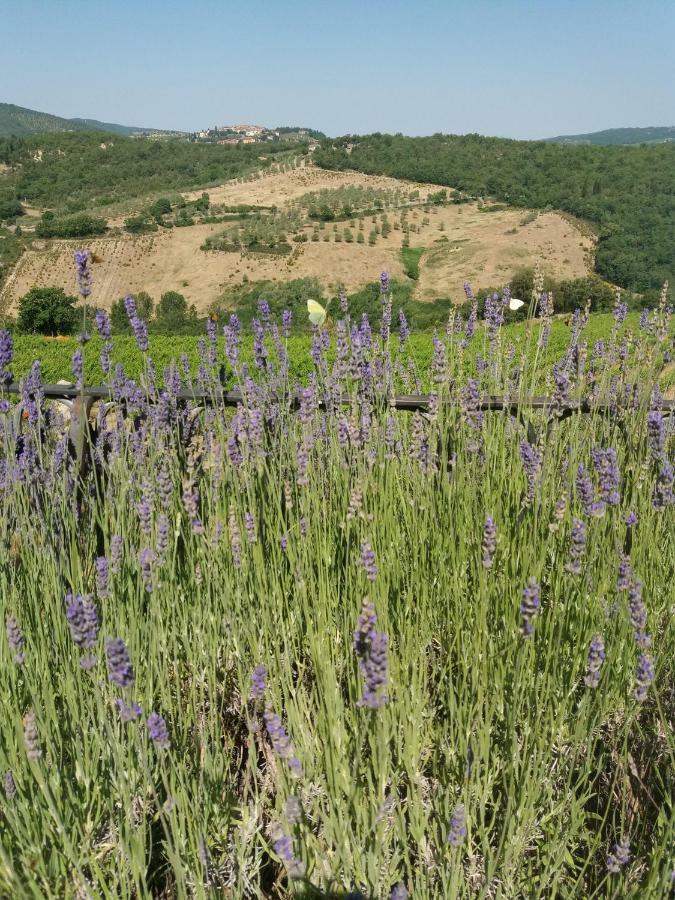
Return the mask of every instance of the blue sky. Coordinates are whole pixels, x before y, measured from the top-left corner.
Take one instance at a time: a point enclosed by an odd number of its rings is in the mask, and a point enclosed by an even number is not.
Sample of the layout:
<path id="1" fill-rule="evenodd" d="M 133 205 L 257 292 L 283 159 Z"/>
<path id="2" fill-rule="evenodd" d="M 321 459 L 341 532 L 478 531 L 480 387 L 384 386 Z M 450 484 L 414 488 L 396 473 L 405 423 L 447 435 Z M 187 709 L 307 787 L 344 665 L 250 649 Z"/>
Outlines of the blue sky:
<path id="1" fill-rule="evenodd" d="M 415 134 L 476 132 L 518 138 L 533 138 L 619 126 L 675 125 L 675 0 L 411 0 L 290 0 L 284 3 L 267 0 L 86 0 L 2 0 L 0 7 L 0 100 L 65 116 L 90 117 L 127 124 L 188 130 L 235 121 L 311 125 L 332 135 L 381 131 Z"/>

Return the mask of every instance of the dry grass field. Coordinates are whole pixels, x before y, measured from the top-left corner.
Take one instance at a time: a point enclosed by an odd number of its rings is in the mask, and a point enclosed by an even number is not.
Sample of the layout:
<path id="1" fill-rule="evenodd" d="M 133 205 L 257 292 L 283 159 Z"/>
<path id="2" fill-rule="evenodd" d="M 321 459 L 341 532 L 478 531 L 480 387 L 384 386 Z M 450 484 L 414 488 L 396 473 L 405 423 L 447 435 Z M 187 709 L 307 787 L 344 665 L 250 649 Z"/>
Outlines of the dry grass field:
<path id="1" fill-rule="evenodd" d="M 285 257 L 199 250 L 206 237 L 223 230 L 222 224 L 203 224 L 135 237 L 119 230 L 123 220 L 110 220 L 113 231 L 102 238 L 79 242 L 62 240 L 37 243 L 23 255 L 5 283 L 0 300 L 0 308 L 10 311 L 32 286 L 59 286 L 74 292 L 72 252 L 80 243 L 90 247 L 100 261 L 94 266 L 96 303 L 107 306 L 127 292 L 145 290 L 156 298 L 169 289 L 179 290 L 201 311 L 205 311 L 227 286 L 240 283 L 246 276 L 250 281 L 315 276 L 330 289 L 341 283 L 349 290 L 358 289 L 386 268 L 394 278 L 406 278 L 401 259 L 402 230 L 394 230 L 385 238 L 379 237 L 376 244 L 324 242 L 293 244 L 293 252 Z M 545 272 L 557 277 L 580 277 L 592 268 L 593 239 L 558 213 L 541 213 L 528 224 L 520 224 L 528 218 L 526 210 L 504 209 L 485 213 L 475 203 L 409 211 L 409 221 L 420 229 L 410 235 L 411 247 L 425 247 L 416 294 L 420 300 L 443 296 L 463 300 L 462 283 L 468 277 L 475 288 L 503 284 L 514 269 L 539 262 Z M 328 172 L 308 165 L 285 173 L 271 174 L 251 182 L 230 182 L 208 190 L 212 204 L 284 205 L 310 191 L 356 185 L 378 188 L 401 188 L 400 181 L 356 173 Z M 419 189 L 421 200 L 438 186 L 407 184 L 409 188 Z M 369 216 L 363 224 L 366 236 L 372 226 Z M 387 211 L 392 224 L 397 218 L 396 211 Z M 183 195 L 189 200 L 200 195 L 196 193 Z"/>

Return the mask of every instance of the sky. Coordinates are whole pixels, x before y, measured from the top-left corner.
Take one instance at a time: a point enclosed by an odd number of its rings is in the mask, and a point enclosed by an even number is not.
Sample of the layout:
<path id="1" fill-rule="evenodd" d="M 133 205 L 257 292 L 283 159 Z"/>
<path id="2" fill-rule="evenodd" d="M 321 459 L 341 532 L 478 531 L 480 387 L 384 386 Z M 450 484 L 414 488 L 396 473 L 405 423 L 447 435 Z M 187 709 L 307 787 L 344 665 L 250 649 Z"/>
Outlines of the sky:
<path id="1" fill-rule="evenodd" d="M 380 131 L 415 135 L 470 132 L 524 139 L 587 132 L 616 127 L 675 124 L 675 0 L 343 0 L 238 0 L 0 0 L 0 100 L 67 117 L 79 116 L 130 125 L 192 131 L 217 124 L 305 125 L 335 135 Z"/>

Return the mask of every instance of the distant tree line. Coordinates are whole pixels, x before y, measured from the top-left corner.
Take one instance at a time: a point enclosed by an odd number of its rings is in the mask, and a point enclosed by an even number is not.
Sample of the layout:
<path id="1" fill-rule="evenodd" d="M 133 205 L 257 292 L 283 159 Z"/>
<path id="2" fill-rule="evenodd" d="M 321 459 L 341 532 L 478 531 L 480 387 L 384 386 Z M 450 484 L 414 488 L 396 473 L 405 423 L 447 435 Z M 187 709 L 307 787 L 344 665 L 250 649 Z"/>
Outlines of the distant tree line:
<path id="1" fill-rule="evenodd" d="M 84 317 L 90 332 L 94 327 L 94 320 L 97 310 L 96 306 L 81 304 L 75 296 L 69 295 L 60 287 L 34 287 L 20 299 L 15 326 L 20 333 L 51 335 L 69 335 L 81 331 Z M 146 321 L 150 332 L 175 335 L 201 334 L 204 330 L 204 316 L 200 317 L 194 305 L 189 305 L 185 297 L 177 291 L 166 291 L 156 305 L 151 296 L 145 292 L 134 294 L 138 315 Z M 125 307 L 124 298 L 120 298 L 112 304 L 110 312 L 111 327 L 114 334 L 131 334 L 132 330 Z M 4 326 L 13 324 L 5 321 Z"/>
<path id="2" fill-rule="evenodd" d="M 374 134 L 362 137 L 346 137 L 325 144 L 314 153 L 315 162 L 326 169 L 347 169 L 451 186 L 476 198 L 492 197 L 515 206 L 562 210 L 593 223 L 598 233 L 596 271 L 606 279 L 628 289 L 641 292 L 657 291 L 666 279 L 672 284 L 675 271 L 675 144 L 648 146 L 566 146 L 553 143 L 516 141 L 472 135 L 413 138 L 396 135 Z"/>
<path id="3" fill-rule="evenodd" d="M 70 213 L 162 192 L 185 190 L 244 176 L 256 169 L 265 169 L 273 164 L 275 155 L 293 152 L 289 143 L 265 145 L 266 160 L 259 160 L 260 147 L 255 145 L 237 145 L 197 144 L 179 140 L 156 141 L 95 132 L 74 132 L 34 135 L 23 137 L 0 138 L 0 161 L 12 170 L 3 174 L 0 184 L 0 221 L 21 214 L 16 204 L 24 201 Z"/>

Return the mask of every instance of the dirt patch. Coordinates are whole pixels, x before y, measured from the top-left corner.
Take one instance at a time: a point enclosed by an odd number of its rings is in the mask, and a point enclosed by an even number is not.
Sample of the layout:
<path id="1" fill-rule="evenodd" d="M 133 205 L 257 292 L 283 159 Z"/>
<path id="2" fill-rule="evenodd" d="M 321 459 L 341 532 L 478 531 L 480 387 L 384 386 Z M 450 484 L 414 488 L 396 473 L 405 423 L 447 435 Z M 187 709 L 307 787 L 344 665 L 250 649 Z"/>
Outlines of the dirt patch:
<path id="1" fill-rule="evenodd" d="M 420 233 L 411 235 L 411 245 L 428 248 L 421 258 L 417 297 L 423 300 L 441 296 L 462 300 L 464 281 L 469 281 L 474 288 L 503 286 L 514 269 L 539 262 L 544 273 L 557 278 L 573 278 L 585 276 L 592 266 L 594 241 L 557 213 L 541 213 L 530 224 L 520 225 L 526 218 L 526 211 L 511 209 L 483 213 L 475 203 L 435 208 L 426 216 L 430 224 L 420 227 Z"/>
<path id="2" fill-rule="evenodd" d="M 20 298 L 33 286 L 58 286 L 74 293 L 75 281 L 72 260 L 74 249 L 84 243 L 102 260 L 94 265 L 94 302 L 106 307 L 127 293 L 146 289 L 156 300 L 166 290 L 179 290 L 200 311 L 205 311 L 227 286 L 261 279 L 284 280 L 312 275 L 331 288 L 341 284 L 352 291 L 375 279 L 384 268 L 397 278 L 405 278 L 401 258 L 402 230 L 394 230 L 375 244 L 320 242 L 296 243 L 290 257 L 200 251 L 205 238 L 222 230 L 223 225 L 197 225 L 140 236 L 119 233 L 88 241 L 54 241 L 41 249 L 35 247 L 23 254 L 5 283 L 0 299 L 0 309 L 13 310 Z M 415 293 L 420 300 L 443 296 L 462 301 L 464 280 L 470 280 L 474 288 L 503 285 L 514 268 L 539 261 L 544 271 L 558 277 L 576 277 L 587 273 L 592 259 L 593 241 L 556 213 L 539 214 L 530 224 L 520 226 L 528 211 L 508 209 L 489 213 L 480 211 L 474 203 L 408 212 L 408 220 L 420 228 L 409 236 L 411 245 L 425 248 Z M 308 165 L 285 173 L 269 174 L 250 182 L 230 182 L 208 190 L 212 203 L 282 206 L 310 191 L 353 185 L 391 189 L 406 187 L 420 191 L 421 199 L 439 187 L 353 173 L 329 172 Z M 394 209 L 387 212 L 392 225 L 399 217 Z M 366 236 L 373 225 L 367 217 L 363 224 Z M 188 199 L 199 197 L 200 190 L 184 195 Z"/>

